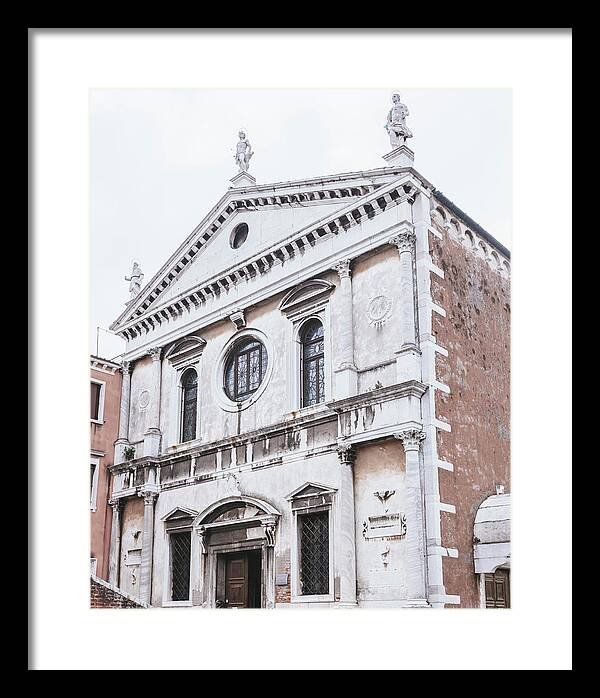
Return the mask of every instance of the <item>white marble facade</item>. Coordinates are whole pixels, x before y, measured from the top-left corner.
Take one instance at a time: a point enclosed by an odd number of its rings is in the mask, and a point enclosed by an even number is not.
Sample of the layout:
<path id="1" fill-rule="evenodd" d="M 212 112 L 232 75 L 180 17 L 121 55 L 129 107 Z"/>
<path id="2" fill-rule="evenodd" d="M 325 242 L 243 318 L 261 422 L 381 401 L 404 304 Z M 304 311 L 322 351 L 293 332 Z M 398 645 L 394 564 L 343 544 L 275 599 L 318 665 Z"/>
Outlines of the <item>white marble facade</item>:
<path id="1" fill-rule="evenodd" d="M 437 486 L 436 421 L 429 396 L 440 387 L 434 371 L 435 340 L 431 333 L 430 274 L 444 274 L 430 262 L 428 237 L 436 204 L 431 184 L 406 163 L 413 154 L 404 146 L 393 151 L 383 168 L 269 186 L 238 179 L 111 327 L 127 340 L 119 434 L 116 444 L 112 497 L 111 582 L 154 606 L 212 607 L 223 604 L 224 560 L 236 551 L 260 561 L 254 605 L 266 607 L 442 606 L 457 600 L 446 595 L 442 573 Z M 327 526 L 327 579 L 317 593 L 303 593 L 300 521 L 308 513 L 321 513 Z M 267 357 L 259 387 L 241 401 L 227 395 L 224 387 L 227 362 L 243 338 L 260 342 Z M 323 326 L 323 375 L 317 404 L 304 405 L 301 348 L 302 329 L 313 319 Z M 188 598 L 173 598 L 173 533 L 191 531 Z M 197 372 L 196 410 L 191 439 L 183 440 L 184 376 L 191 367 Z"/>

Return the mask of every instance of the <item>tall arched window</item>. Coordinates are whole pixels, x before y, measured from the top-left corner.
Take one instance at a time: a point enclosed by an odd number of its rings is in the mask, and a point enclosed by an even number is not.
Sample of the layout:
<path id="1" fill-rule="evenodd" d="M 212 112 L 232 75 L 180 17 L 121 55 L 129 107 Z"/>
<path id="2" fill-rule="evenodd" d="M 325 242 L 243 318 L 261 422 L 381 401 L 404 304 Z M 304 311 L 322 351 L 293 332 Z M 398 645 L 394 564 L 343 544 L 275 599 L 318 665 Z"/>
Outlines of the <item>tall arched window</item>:
<path id="1" fill-rule="evenodd" d="M 195 369 L 191 368 L 185 371 L 182 377 L 181 382 L 181 442 L 186 442 L 196 438 L 197 405 L 198 377 Z"/>
<path id="2" fill-rule="evenodd" d="M 322 323 L 315 319 L 308 322 L 302 329 L 300 337 L 301 341 L 302 407 L 323 402 L 325 397 L 324 354 L 324 331 Z"/>

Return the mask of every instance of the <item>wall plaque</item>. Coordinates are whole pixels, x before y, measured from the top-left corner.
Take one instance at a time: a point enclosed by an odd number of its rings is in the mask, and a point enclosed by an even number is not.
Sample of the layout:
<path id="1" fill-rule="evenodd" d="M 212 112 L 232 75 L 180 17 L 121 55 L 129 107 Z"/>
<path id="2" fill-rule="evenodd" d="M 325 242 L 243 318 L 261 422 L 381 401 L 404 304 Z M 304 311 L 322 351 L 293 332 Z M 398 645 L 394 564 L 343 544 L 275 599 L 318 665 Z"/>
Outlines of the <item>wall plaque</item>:
<path id="1" fill-rule="evenodd" d="M 390 514 L 385 514 L 377 516 L 370 516 L 367 520 L 363 521 L 363 537 L 368 540 L 377 538 L 396 539 L 404 538 L 406 534 L 406 515 L 402 513 L 394 513 Z"/>

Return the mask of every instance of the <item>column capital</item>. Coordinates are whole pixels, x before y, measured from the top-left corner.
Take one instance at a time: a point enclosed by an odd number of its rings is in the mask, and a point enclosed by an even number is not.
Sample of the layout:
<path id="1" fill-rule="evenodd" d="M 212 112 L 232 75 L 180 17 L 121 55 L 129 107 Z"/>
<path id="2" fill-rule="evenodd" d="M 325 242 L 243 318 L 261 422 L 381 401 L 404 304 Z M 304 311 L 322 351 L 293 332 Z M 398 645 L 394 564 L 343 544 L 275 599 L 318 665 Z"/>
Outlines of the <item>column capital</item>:
<path id="1" fill-rule="evenodd" d="M 341 279 L 345 278 L 349 278 L 351 275 L 351 259 L 345 259 L 338 262 L 332 266 L 332 270 L 336 271 Z"/>
<path id="2" fill-rule="evenodd" d="M 162 349 L 161 347 L 155 347 L 148 349 L 147 354 L 147 355 L 151 356 L 153 361 L 158 361 L 161 359 Z"/>
<path id="3" fill-rule="evenodd" d="M 199 540 L 200 546 L 200 550 L 202 554 L 206 554 L 208 551 L 206 545 L 206 534 L 207 532 L 205 526 L 201 525 L 195 529 Z"/>
<path id="4" fill-rule="evenodd" d="M 424 431 L 420 428 L 409 428 L 411 429 L 406 429 L 400 432 L 394 433 L 394 437 L 402 441 L 405 452 L 412 451 L 419 451 L 421 441 L 425 439 L 426 435 Z"/>
<path id="5" fill-rule="evenodd" d="M 263 530 L 266 542 L 267 547 L 274 547 L 275 543 L 275 531 L 277 522 L 274 517 L 270 517 L 267 519 L 263 519 L 261 523 Z"/>
<path id="6" fill-rule="evenodd" d="M 121 362 L 120 370 L 123 375 L 126 375 L 130 373 L 133 365 L 133 361 L 125 360 Z"/>
<path id="7" fill-rule="evenodd" d="M 112 507 L 113 511 L 113 513 L 118 513 L 120 510 L 122 506 L 122 498 L 112 498 L 108 500 L 108 504 Z"/>
<path id="8" fill-rule="evenodd" d="M 351 444 L 344 442 L 338 442 L 337 449 L 337 453 L 341 464 L 346 465 L 352 467 L 355 461 L 356 457 L 356 451 L 355 447 Z"/>
<path id="9" fill-rule="evenodd" d="M 149 506 L 154 504 L 158 496 L 158 492 L 154 491 L 147 490 L 143 490 L 138 492 L 138 496 L 143 497 L 145 506 Z"/>
<path id="10" fill-rule="evenodd" d="M 416 239 L 415 233 L 411 231 L 407 231 L 399 234 L 391 238 L 388 242 L 398 248 L 399 253 L 408 252 L 412 252 Z"/>

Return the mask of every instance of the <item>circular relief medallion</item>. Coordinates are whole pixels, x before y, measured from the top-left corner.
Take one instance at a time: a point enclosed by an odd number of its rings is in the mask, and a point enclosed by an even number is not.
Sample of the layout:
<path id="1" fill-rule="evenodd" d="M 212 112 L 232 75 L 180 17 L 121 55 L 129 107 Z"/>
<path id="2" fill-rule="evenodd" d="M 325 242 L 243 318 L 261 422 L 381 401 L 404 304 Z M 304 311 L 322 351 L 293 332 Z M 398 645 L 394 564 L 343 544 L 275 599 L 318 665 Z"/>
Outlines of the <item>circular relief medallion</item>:
<path id="1" fill-rule="evenodd" d="M 392 304 L 391 300 L 385 295 L 378 295 L 370 300 L 367 310 L 367 314 L 370 324 L 376 326 L 381 326 L 391 317 Z"/>
<path id="2" fill-rule="evenodd" d="M 149 407 L 148 406 L 150 402 L 150 394 L 148 390 L 142 390 L 139 395 L 139 407 L 143 409 L 147 407 Z"/>

